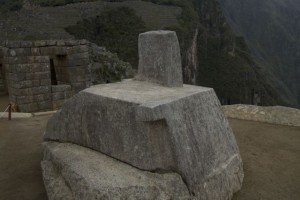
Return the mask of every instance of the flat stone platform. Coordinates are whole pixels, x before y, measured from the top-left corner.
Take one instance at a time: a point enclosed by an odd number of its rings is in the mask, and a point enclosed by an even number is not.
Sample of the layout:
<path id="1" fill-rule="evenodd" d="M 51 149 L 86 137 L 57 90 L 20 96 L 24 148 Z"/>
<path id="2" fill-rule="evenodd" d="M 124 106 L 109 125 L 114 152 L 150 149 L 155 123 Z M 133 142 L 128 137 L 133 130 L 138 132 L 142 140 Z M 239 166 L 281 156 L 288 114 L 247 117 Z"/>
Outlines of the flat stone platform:
<path id="1" fill-rule="evenodd" d="M 150 103 L 160 104 L 164 104 L 170 102 L 175 101 L 182 98 L 185 98 L 194 94 L 201 92 L 213 91 L 213 89 L 211 88 L 202 87 L 190 85 L 183 85 L 183 87 L 164 87 L 158 84 L 144 81 L 136 81 L 132 79 L 127 79 L 120 82 L 109 84 L 105 84 L 93 86 L 83 91 L 83 92 L 92 94 L 96 95 L 100 95 L 104 97 L 125 101 L 137 104 Z"/>

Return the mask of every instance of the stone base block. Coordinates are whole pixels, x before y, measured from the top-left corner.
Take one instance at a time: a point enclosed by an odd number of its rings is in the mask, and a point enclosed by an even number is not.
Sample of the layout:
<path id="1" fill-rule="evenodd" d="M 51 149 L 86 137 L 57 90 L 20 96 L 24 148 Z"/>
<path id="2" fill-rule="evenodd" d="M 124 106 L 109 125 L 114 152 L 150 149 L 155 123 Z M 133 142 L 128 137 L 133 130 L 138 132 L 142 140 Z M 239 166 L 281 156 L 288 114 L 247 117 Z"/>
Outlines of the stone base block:
<path id="1" fill-rule="evenodd" d="M 188 190 L 181 178 L 178 174 L 170 173 L 160 174 L 142 171 L 97 152 L 74 144 L 49 142 L 45 144 L 44 159 L 41 164 L 42 166 L 43 176 L 49 200 L 64 200 L 87 199 L 154 199 L 158 200 L 173 199 L 190 199 Z"/>
<path id="2" fill-rule="evenodd" d="M 242 163 L 234 136 L 213 89 L 188 85 L 181 87 L 164 87 L 160 85 L 143 81 L 126 80 L 119 83 L 99 85 L 91 87 L 79 93 L 65 103 L 61 111 L 56 113 L 49 121 L 45 133 L 44 139 L 72 143 L 87 147 L 103 153 L 140 169 L 150 171 L 170 171 L 179 173 L 187 184 L 190 193 L 198 199 L 221 200 L 230 199 L 235 191 L 240 189 L 243 178 Z"/>

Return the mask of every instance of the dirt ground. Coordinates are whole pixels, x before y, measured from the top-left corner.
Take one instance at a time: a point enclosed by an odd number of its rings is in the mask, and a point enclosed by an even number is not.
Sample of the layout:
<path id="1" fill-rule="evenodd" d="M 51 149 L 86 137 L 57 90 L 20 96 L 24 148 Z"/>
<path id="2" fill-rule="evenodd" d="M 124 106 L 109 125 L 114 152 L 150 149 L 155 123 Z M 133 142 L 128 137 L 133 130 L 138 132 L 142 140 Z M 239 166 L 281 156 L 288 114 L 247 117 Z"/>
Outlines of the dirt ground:
<path id="1" fill-rule="evenodd" d="M 236 136 L 240 149 L 244 164 L 245 177 L 242 190 L 235 194 L 234 200 L 300 200 L 300 127 L 292 127 L 240 120 L 230 119 L 230 123 Z M 26 119 L 16 119 L 12 121 L 8 121 L 5 119 L 0 119 L 0 200 L 45 200 L 47 199 L 41 176 L 40 161 L 42 158 L 42 148 L 41 144 L 43 132 L 45 128 L 46 122 L 49 116 L 42 116 Z"/>

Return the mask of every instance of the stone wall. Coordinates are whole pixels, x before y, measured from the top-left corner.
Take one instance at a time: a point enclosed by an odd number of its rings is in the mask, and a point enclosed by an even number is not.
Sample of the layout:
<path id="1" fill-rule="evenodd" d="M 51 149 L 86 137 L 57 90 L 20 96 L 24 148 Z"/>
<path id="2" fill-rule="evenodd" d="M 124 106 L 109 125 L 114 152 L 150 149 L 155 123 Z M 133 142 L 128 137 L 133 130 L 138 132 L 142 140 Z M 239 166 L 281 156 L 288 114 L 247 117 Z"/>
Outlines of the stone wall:
<path id="1" fill-rule="evenodd" d="M 6 78 L 5 75 L 5 71 L 4 67 L 5 68 L 3 64 L 3 51 L 7 50 L 6 49 L 6 48 L 0 46 L 0 95 L 6 95 L 8 92 L 7 86 L 5 78 Z"/>
<path id="2" fill-rule="evenodd" d="M 3 55 L 2 64 L 5 71 L 5 77 L 11 102 L 16 104 L 21 112 L 32 112 L 52 110 L 60 108 L 64 101 L 69 98 L 74 94 L 91 85 L 88 67 L 90 62 L 89 57 L 89 48 L 90 44 L 87 40 L 52 41 L 39 41 L 31 42 L 27 41 L 3 42 L 1 46 L 5 46 L 2 49 Z"/>

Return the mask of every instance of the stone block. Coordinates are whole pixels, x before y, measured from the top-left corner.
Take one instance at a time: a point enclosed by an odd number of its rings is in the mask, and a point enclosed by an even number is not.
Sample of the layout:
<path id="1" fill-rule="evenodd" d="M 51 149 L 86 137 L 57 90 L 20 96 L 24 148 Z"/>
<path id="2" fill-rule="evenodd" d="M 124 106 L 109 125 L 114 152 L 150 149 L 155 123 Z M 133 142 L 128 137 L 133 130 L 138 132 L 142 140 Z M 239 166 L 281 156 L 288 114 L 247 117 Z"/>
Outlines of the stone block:
<path id="1" fill-rule="evenodd" d="M 77 46 L 73 46 L 70 52 L 71 54 L 75 54 L 87 52 L 89 51 L 89 46 L 87 45 L 79 45 Z"/>
<path id="2" fill-rule="evenodd" d="M 65 95 L 64 92 L 55 92 L 57 93 L 52 93 L 52 99 L 53 101 L 60 100 L 64 100 L 65 99 Z"/>
<path id="3" fill-rule="evenodd" d="M 33 87 L 31 88 L 32 92 L 33 95 L 40 94 L 52 93 L 51 92 L 51 86 L 40 86 L 38 87 Z"/>
<path id="4" fill-rule="evenodd" d="M 57 41 L 57 46 L 65 46 L 66 45 L 65 42 L 66 41 L 60 40 Z"/>
<path id="5" fill-rule="evenodd" d="M 45 41 L 41 41 L 43 40 L 39 41 L 35 41 L 34 44 L 35 47 L 43 47 L 47 46 L 47 42 Z"/>
<path id="6" fill-rule="evenodd" d="M 25 50 L 24 48 L 16 48 L 12 50 L 9 51 L 14 51 L 16 54 L 16 56 L 25 56 L 24 54 Z M 27 56 L 29 55 L 25 55 Z"/>
<path id="7" fill-rule="evenodd" d="M 21 41 L 7 41 L 6 47 L 11 48 L 17 48 L 21 47 Z"/>
<path id="8" fill-rule="evenodd" d="M 47 93 L 45 94 L 33 95 L 33 100 L 36 102 L 51 101 L 52 98 L 51 93 Z"/>
<path id="9" fill-rule="evenodd" d="M 12 87 L 18 89 L 29 88 L 33 87 L 33 83 L 32 80 L 26 80 L 22 81 L 14 81 L 14 83 L 10 85 Z"/>
<path id="10" fill-rule="evenodd" d="M 88 66 L 90 62 L 91 61 L 87 58 L 77 59 L 72 59 L 71 56 L 68 60 L 68 65 L 71 67 L 86 66 Z"/>
<path id="11" fill-rule="evenodd" d="M 50 60 L 48 56 L 35 56 L 34 59 L 35 57 L 34 62 L 35 63 L 49 63 Z"/>
<path id="12" fill-rule="evenodd" d="M 71 85 L 52 85 L 51 88 L 52 93 L 61 92 L 67 91 L 71 91 Z"/>
<path id="13" fill-rule="evenodd" d="M 41 55 L 40 50 L 40 48 L 31 48 L 31 55 L 34 56 L 40 56 Z"/>
<path id="14" fill-rule="evenodd" d="M 56 46 L 48 46 L 46 47 L 41 47 L 40 50 L 42 56 L 55 56 L 56 54 Z"/>
<path id="15" fill-rule="evenodd" d="M 6 60 L 8 64 L 16 64 L 20 63 L 20 57 L 6 57 Z"/>
<path id="16" fill-rule="evenodd" d="M 45 72 L 50 71 L 50 64 L 48 63 L 42 63 L 38 66 L 40 66 L 40 70 L 41 72 Z"/>
<path id="17" fill-rule="evenodd" d="M 26 96 L 34 94 L 32 93 L 32 89 L 30 88 L 16 89 L 18 88 L 10 88 L 10 94 L 18 96 Z"/>
<path id="18" fill-rule="evenodd" d="M 42 72 L 28 73 L 24 74 L 27 75 L 24 77 L 28 80 L 37 80 L 46 79 L 50 79 L 51 77 L 50 71 L 46 72 Z"/>
<path id="19" fill-rule="evenodd" d="M 52 110 L 52 101 L 44 101 L 42 102 L 37 102 L 38 106 L 38 109 L 41 110 Z"/>
<path id="20" fill-rule="evenodd" d="M 45 155 L 41 165 L 45 184 L 49 199 L 62 199 L 66 200 L 81 199 L 149 199 L 161 200 L 172 199 L 189 200 L 189 192 L 180 176 L 175 173 L 163 173 L 163 174 L 147 172 L 137 169 L 102 154 L 86 148 L 71 144 L 61 144 L 53 142 L 44 144 Z"/>
<path id="21" fill-rule="evenodd" d="M 66 40 L 65 43 L 66 46 L 76 46 L 80 45 L 80 40 Z"/>
<path id="22" fill-rule="evenodd" d="M 26 80 L 26 73 L 6 73 L 7 75 L 7 79 L 14 81 L 21 81 Z"/>
<path id="23" fill-rule="evenodd" d="M 15 50 L 14 49 L 10 49 L 9 52 L 9 56 L 11 57 L 15 57 L 17 54 Z"/>
<path id="24" fill-rule="evenodd" d="M 40 80 L 32 80 L 32 84 L 34 88 L 35 87 L 40 86 Z"/>
<path id="25" fill-rule="evenodd" d="M 21 41 L 20 43 L 20 47 L 23 48 L 29 48 L 33 46 L 33 42 L 31 41 Z"/>
<path id="26" fill-rule="evenodd" d="M 56 46 L 57 42 L 56 40 L 47 40 L 46 43 L 47 46 Z"/>
<path id="27" fill-rule="evenodd" d="M 26 112 L 30 113 L 32 112 L 36 112 L 38 111 L 38 107 L 37 103 L 29 103 L 31 104 L 26 104 L 18 105 L 18 108 L 20 112 Z"/>
<path id="28" fill-rule="evenodd" d="M 81 39 L 83 40 L 80 40 L 80 44 L 83 45 L 89 44 L 89 41 L 85 39 Z"/>
<path id="29" fill-rule="evenodd" d="M 58 55 L 68 55 L 69 48 L 68 48 L 64 46 L 62 47 L 55 47 L 55 54 Z"/>
<path id="30" fill-rule="evenodd" d="M 138 73 L 136 77 L 136 80 L 155 82 L 164 86 L 173 87 L 182 87 L 183 84 L 181 59 L 179 43 L 175 32 L 171 31 L 150 31 L 139 35 L 139 62 Z"/>
<path id="31" fill-rule="evenodd" d="M 40 81 L 40 85 L 43 86 L 51 86 L 51 79 L 41 79 Z"/>
<path id="32" fill-rule="evenodd" d="M 223 112 L 219 101 L 213 89 L 189 85 L 182 85 L 181 62 L 178 42 L 175 32 L 167 31 L 154 31 L 141 34 L 139 38 L 139 71 L 135 80 L 130 79 L 118 83 L 98 85 L 86 89 L 67 101 L 59 112 L 55 113 L 48 122 L 44 137 L 44 141 L 53 141 L 80 145 L 84 152 L 85 147 L 102 153 L 116 159 L 126 166 L 130 166 L 146 171 L 177 172 L 182 178 L 188 190 L 184 198 L 175 194 L 175 197 L 163 196 L 162 199 L 187 199 L 224 200 L 231 199 L 234 193 L 240 189 L 244 177 L 241 157 L 233 133 Z M 48 195 L 57 194 L 67 196 L 68 192 L 72 194 L 77 190 L 79 196 L 87 195 L 83 199 L 93 199 L 95 189 L 88 189 L 93 185 L 99 186 L 111 195 L 117 187 L 119 192 L 122 187 L 116 185 L 115 177 L 127 178 L 122 174 L 106 174 L 104 167 L 109 161 L 95 163 L 85 159 L 97 160 L 90 151 L 83 155 L 76 150 L 54 149 L 45 151 L 46 159 L 44 170 L 50 174 L 44 174 L 46 187 L 55 188 Z M 73 92 L 78 92 L 79 87 L 87 87 L 87 82 L 71 82 Z M 113 180 L 113 186 L 108 188 L 103 184 L 102 180 Z M 138 199 L 147 199 L 147 192 L 153 193 L 148 187 Z M 52 101 L 54 108 L 58 107 L 64 100 Z M 124 180 L 123 184 L 132 184 L 132 179 Z M 118 199 L 115 195 L 106 197 L 108 199 Z M 70 162 L 69 167 L 62 169 L 66 162 Z M 167 189 L 174 189 L 174 183 L 172 183 Z M 54 154 L 59 152 L 62 157 L 54 156 Z M 97 173 L 104 173 L 96 179 Z M 76 178 L 70 178 L 72 174 L 76 174 Z M 68 187 L 64 187 L 64 182 L 68 182 Z M 139 192 L 129 192 L 129 196 Z M 112 168 L 114 164 L 109 164 L 108 168 Z M 118 172 L 127 171 L 118 168 Z M 64 188 L 60 192 L 56 188 Z M 76 71 L 70 75 L 77 75 Z M 176 183 L 183 183 L 179 179 Z M 157 195 L 152 199 L 159 199 Z M 77 158 L 79 162 L 74 163 Z M 85 180 L 84 184 L 79 182 Z"/>
<path id="33" fill-rule="evenodd" d="M 16 64 L 10 67 L 14 68 L 13 69 L 14 73 L 27 73 L 31 71 L 31 65 L 29 64 Z"/>
<path id="34" fill-rule="evenodd" d="M 41 68 L 41 64 L 37 63 L 32 63 L 34 64 L 29 64 L 30 68 L 30 72 L 32 72 L 33 73 L 42 71 Z"/>
<path id="35" fill-rule="evenodd" d="M 17 101 L 17 96 L 10 93 L 9 97 L 9 101 L 12 103 L 16 103 Z"/>
<path id="36" fill-rule="evenodd" d="M 213 89 L 187 85 L 180 87 L 164 87 L 150 82 L 127 80 L 120 83 L 109 84 L 94 86 L 79 93 L 64 104 L 61 112 L 57 113 L 49 120 L 44 138 L 46 140 L 54 140 L 62 142 L 70 142 L 96 150 L 143 170 L 153 171 L 159 169 L 166 171 L 178 171 L 186 182 L 189 189 L 198 199 L 229 199 L 240 188 L 243 177 L 242 163 L 234 136 L 224 115 L 217 97 Z"/>
<path id="37" fill-rule="evenodd" d="M 33 96 L 18 96 L 17 95 L 16 100 L 17 105 L 26 104 L 35 102 L 34 101 L 34 100 Z"/>

